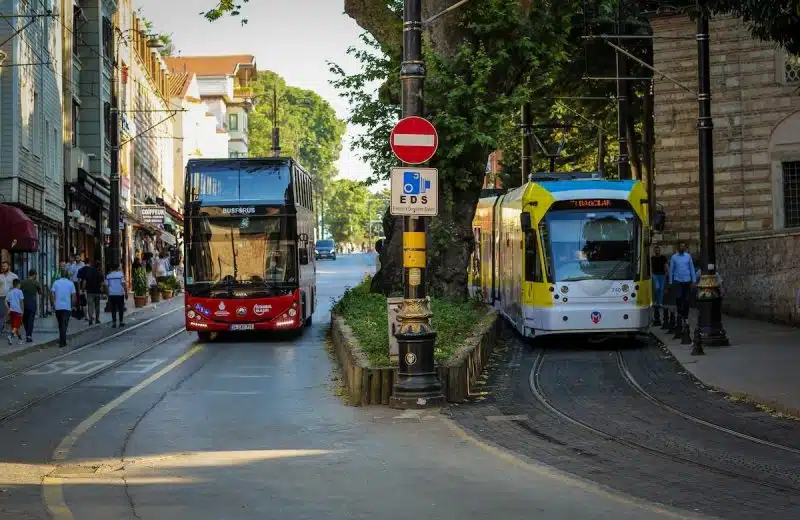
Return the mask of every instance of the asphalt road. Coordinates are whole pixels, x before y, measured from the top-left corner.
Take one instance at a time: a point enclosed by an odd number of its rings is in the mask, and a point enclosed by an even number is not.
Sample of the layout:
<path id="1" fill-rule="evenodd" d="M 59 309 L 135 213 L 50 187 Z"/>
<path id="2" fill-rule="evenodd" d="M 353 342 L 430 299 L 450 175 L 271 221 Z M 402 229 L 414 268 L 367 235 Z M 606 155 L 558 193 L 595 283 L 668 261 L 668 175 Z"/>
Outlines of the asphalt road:
<path id="1" fill-rule="evenodd" d="M 349 285 L 354 286 L 375 261 L 361 254 L 318 263 L 320 305 L 312 327 L 298 339 L 252 337 L 203 344 L 182 330 L 180 313 L 173 313 L 101 343 L 56 360 L 35 359 L 35 368 L 21 360 L 0 378 L 0 519 L 109 520 L 113 519 L 218 520 L 281 518 L 285 520 L 376 518 L 389 520 L 419 517 L 443 519 L 595 519 L 648 520 L 691 517 L 689 513 L 663 508 L 567 475 L 537 463 L 542 454 L 520 450 L 500 451 L 468 434 L 437 411 L 405 413 L 384 408 L 346 407 L 336 395 L 335 371 L 324 346 L 330 302 Z M 509 430 L 509 421 L 487 421 L 507 427 L 489 440 L 498 444 L 531 434 Z M 482 403 L 455 408 L 460 422 L 480 416 Z M 789 487 L 789 458 L 776 466 L 774 479 Z M 574 411 L 570 393 L 557 405 Z M 485 425 L 472 426 L 477 435 L 486 435 Z"/>

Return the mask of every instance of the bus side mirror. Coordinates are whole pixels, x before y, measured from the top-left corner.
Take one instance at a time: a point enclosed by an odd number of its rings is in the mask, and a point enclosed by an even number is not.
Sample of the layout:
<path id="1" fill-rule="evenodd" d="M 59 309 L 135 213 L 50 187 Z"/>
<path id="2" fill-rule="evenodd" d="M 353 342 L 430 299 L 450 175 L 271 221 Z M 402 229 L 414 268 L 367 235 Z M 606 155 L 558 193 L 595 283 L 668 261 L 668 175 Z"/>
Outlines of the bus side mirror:
<path id="1" fill-rule="evenodd" d="M 653 223 L 652 228 L 656 231 L 660 233 L 664 231 L 666 220 L 666 213 L 662 210 L 656 210 L 653 215 Z"/>
<path id="2" fill-rule="evenodd" d="M 300 265 L 308 265 L 309 263 L 309 254 L 307 246 L 299 249 L 299 261 Z"/>
<path id="3" fill-rule="evenodd" d="M 532 228 L 531 220 L 531 216 L 529 212 L 522 212 L 520 215 L 520 220 L 521 228 L 523 232 L 529 232 Z"/>

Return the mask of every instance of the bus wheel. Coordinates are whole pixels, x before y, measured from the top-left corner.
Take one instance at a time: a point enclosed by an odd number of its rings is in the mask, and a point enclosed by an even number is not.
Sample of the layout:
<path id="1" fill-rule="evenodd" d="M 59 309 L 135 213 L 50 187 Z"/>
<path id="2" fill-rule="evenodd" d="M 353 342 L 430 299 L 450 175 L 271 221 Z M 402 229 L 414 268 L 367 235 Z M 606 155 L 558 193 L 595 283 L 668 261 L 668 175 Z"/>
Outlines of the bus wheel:
<path id="1" fill-rule="evenodd" d="M 199 331 L 197 332 L 198 336 L 198 339 L 202 342 L 210 342 L 211 338 L 211 333 L 208 331 Z"/>

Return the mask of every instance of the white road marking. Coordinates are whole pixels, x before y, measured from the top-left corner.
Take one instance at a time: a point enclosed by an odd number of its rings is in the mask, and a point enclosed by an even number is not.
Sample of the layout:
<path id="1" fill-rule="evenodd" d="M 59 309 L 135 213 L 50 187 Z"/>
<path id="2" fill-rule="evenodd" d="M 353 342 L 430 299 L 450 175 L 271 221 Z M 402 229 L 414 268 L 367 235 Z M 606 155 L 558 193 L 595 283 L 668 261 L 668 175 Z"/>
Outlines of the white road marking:
<path id="1" fill-rule="evenodd" d="M 231 378 L 270 378 L 273 376 L 268 375 L 256 374 L 216 374 L 216 377 Z"/>
<path id="2" fill-rule="evenodd" d="M 123 370 L 116 370 L 115 373 L 120 374 L 143 374 L 152 371 L 158 366 L 166 362 L 166 358 L 154 358 L 150 359 L 140 359 L 133 362 L 131 364 L 134 368 Z"/>
<path id="3" fill-rule="evenodd" d="M 93 360 L 68 369 L 63 371 L 61 375 L 87 375 L 91 373 L 102 369 L 116 361 L 114 360 Z"/>
<path id="4" fill-rule="evenodd" d="M 27 375 L 49 375 L 80 365 L 81 361 L 71 360 L 62 360 L 58 361 L 55 361 L 43 366 L 28 371 L 23 374 Z"/>

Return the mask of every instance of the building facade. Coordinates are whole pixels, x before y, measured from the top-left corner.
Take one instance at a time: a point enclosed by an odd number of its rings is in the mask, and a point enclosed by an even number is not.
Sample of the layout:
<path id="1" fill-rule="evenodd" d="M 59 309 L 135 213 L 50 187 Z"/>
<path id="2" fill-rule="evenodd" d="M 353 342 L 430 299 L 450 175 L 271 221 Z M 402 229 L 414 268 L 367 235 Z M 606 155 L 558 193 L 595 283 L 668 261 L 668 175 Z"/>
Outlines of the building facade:
<path id="1" fill-rule="evenodd" d="M 50 274 L 57 261 L 65 209 L 63 168 L 61 105 L 63 44 L 59 14 L 61 6 L 55 1 L 1 0 L 0 7 L 3 13 L 12 13 L 0 27 L 0 40 L 5 42 L 2 48 L 3 65 L 0 69 L 0 222 L 18 222 L 12 212 L 32 221 L 31 237 L 18 235 L 28 226 L 16 225 L 2 230 L 3 260 L 10 261 L 13 269 L 20 277 L 26 276 L 28 270 L 35 269 L 45 278 Z M 6 209 L 7 205 L 19 209 L 21 213 Z"/>
<path id="2" fill-rule="evenodd" d="M 714 153 L 715 211 L 717 238 L 717 269 L 723 279 L 724 303 L 727 312 L 786 322 L 796 322 L 800 317 L 800 271 L 793 260 L 800 252 L 800 95 L 800 60 L 771 44 L 753 40 L 743 21 L 730 17 L 717 17 L 710 22 L 711 77 Z M 652 18 L 655 68 L 682 84 L 687 90 L 663 77 L 655 79 L 655 174 L 656 203 L 666 211 L 667 223 L 662 239 L 669 246 L 679 240 L 686 241 L 695 252 L 698 247 L 699 215 L 697 108 L 697 64 L 696 23 L 683 15 L 665 15 Z"/>
<path id="3" fill-rule="evenodd" d="M 208 106 L 208 113 L 213 114 L 217 122 L 217 132 L 226 136 L 228 144 L 228 157 L 249 157 L 249 147 L 248 118 L 253 106 L 253 92 L 252 83 L 257 77 L 257 69 L 255 59 L 252 55 L 227 55 L 223 56 L 173 57 L 166 59 L 171 73 L 194 75 L 197 81 L 200 97 Z"/>
<path id="4" fill-rule="evenodd" d="M 159 52 L 160 46 L 147 32 L 143 21 L 137 15 L 131 0 L 121 0 L 116 23 L 120 46 L 117 58 L 120 125 L 120 151 L 121 205 L 123 214 L 123 263 L 128 269 L 135 255 L 156 255 L 162 251 L 175 249 L 178 245 L 177 238 L 182 227 L 181 202 L 176 196 L 174 165 L 174 120 L 181 115 L 181 108 L 172 104 L 170 98 L 170 81 L 165 62 Z"/>

